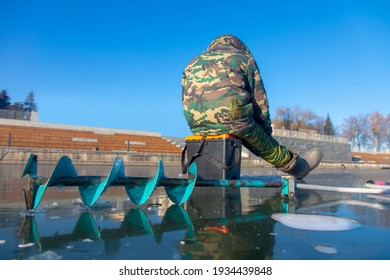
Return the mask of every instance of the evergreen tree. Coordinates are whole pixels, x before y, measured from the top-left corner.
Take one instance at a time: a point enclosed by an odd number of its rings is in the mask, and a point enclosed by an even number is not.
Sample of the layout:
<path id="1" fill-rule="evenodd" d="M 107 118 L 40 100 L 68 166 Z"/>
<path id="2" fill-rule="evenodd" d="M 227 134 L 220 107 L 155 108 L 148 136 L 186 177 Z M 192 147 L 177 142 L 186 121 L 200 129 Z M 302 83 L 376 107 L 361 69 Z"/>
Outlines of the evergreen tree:
<path id="1" fill-rule="evenodd" d="M 32 89 L 28 94 L 24 102 L 23 101 L 24 109 L 30 111 L 37 111 L 38 109 L 38 107 L 35 101 L 35 94 Z"/>
<path id="2" fill-rule="evenodd" d="M 324 126 L 324 134 L 327 135 L 333 136 L 335 135 L 335 131 L 331 120 L 329 114 L 327 114 L 327 115 Z"/>
<path id="3" fill-rule="evenodd" d="M 8 94 L 7 90 L 2 89 L 4 90 L 0 91 L 0 109 L 7 109 L 10 105 L 11 104 L 9 95 Z"/>

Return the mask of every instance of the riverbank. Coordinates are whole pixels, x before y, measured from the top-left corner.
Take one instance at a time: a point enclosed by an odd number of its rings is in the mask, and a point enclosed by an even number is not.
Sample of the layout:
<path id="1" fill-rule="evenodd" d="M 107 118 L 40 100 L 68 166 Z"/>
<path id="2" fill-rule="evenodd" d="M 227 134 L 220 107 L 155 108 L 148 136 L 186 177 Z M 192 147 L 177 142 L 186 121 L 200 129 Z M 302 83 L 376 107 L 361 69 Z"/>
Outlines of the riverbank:
<path id="1" fill-rule="evenodd" d="M 124 161 L 125 165 L 136 166 L 155 166 L 161 159 L 165 166 L 181 166 L 181 156 L 177 154 L 157 154 L 130 152 L 114 152 L 92 151 L 63 150 L 45 149 L 31 149 L 9 148 L 0 148 L 0 165 L 14 165 L 12 164 L 22 165 L 26 164 L 31 154 L 36 154 L 40 165 L 44 164 L 49 165 L 55 165 L 62 156 L 68 156 L 75 165 L 86 165 L 111 166 L 117 156 Z M 332 168 L 355 169 L 390 169 L 390 164 L 380 164 L 369 162 L 360 162 L 346 161 L 342 162 L 324 161 L 320 164 L 319 168 Z M 243 157 L 240 165 L 244 168 L 258 167 L 262 168 L 273 167 L 269 164 L 260 158 L 249 158 Z"/>

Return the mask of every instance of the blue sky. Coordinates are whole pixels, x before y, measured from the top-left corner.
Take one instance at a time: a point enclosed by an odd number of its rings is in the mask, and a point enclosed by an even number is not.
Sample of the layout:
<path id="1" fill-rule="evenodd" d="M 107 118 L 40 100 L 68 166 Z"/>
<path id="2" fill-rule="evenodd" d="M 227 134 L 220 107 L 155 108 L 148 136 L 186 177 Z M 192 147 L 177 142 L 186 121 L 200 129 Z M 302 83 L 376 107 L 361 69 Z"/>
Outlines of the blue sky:
<path id="1" fill-rule="evenodd" d="M 39 121 L 44 122 L 160 132 L 168 136 L 184 136 L 190 134 L 182 112 L 181 101 L 181 74 L 187 63 L 196 55 L 202 52 L 215 37 L 227 33 L 236 35 L 246 43 L 255 57 L 260 69 L 268 95 L 272 118 L 277 107 L 286 106 L 290 107 L 299 106 L 325 117 L 328 112 L 335 126 L 340 126 L 348 116 L 377 111 L 387 115 L 389 111 L 390 93 L 390 1 L 270 1 L 118 1 L 46 0 L 38 1 L 0 0 L 0 89 L 7 89 L 12 102 L 23 101 L 30 90 L 34 90 L 39 108 Z"/>

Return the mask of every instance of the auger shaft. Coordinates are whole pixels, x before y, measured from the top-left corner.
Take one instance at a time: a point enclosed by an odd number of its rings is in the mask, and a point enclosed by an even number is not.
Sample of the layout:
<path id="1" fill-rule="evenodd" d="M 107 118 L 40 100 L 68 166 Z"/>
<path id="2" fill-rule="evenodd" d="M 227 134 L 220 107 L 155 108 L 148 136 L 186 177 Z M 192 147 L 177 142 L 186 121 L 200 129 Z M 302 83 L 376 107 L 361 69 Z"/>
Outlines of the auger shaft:
<path id="1" fill-rule="evenodd" d="M 281 178 L 273 176 L 265 176 L 260 179 L 255 179 L 225 180 L 202 179 L 198 178 L 195 184 L 198 187 L 251 187 L 255 188 L 268 187 L 281 187 L 283 183 Z M 103 181 L 106 177 L 100 176 L 80 176 L 76 177 L 61 177 L 54 182 L 54 185 L 71 186 L 78 186 L 98 184 Z M 110 183 L 110 187 L 116 187 L 134 184 L 144 184 L 151 178 L 143 177 L 119 177 Z M 160 178 L 158 185 L 168 187 L 176 187 L 186 185 L 188 185 L 190 180 L 183 178 Z"/>

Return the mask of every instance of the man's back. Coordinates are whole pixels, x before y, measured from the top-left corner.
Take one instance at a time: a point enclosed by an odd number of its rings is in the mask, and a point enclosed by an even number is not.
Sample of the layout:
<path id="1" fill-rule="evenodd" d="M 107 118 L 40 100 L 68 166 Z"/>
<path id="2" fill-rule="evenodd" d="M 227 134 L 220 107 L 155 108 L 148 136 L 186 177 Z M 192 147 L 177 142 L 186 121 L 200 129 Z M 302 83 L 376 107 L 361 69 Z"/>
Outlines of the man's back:
<path id="1" fill-rule="evenodd" d="M 252 96 L 249 87 L 247 74 L 248 62 L 251 57 L 250 53 L 231 45 L 225 45 L 223 43 L 215 45 L 193 59 L 184 70 L 182 83 L 183 87 L 183 104 L 186 118 L 193 133 L 198 134 L 219 134 L 228 133 L 239 126 L 246 125 L 247 117 L 239 112 L 239 121 L 236 120 L 237 110 L 237 106 L 246 106 L 251 102 Z"/>

